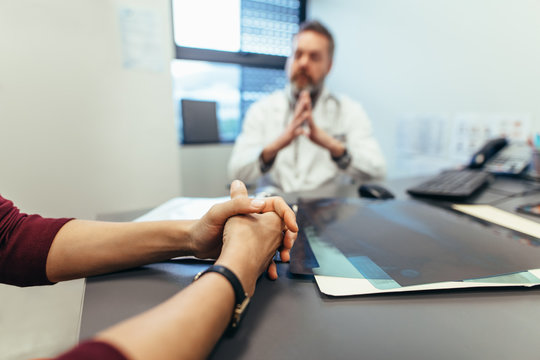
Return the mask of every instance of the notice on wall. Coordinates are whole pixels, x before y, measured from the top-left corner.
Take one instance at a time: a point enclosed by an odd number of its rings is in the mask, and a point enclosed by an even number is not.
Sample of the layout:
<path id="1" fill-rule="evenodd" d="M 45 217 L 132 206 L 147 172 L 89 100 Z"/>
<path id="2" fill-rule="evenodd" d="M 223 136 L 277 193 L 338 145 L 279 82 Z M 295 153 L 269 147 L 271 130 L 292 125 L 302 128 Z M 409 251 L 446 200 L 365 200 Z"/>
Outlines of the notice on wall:
<path id="1" fill-rule="evenodd" d="M 485 143 L 489 140 L 500 137 L 505 137 L 511 142 L 526 142 L 531 130 L 531 116 L 528 114 L 516 113 L 459 113 L 454 116 L 448 146 L 448 151 L 454 158 L 462 160 L 467 159 Z"/>
<path id="2" fill-rule="evenodd" d="M 130 6 L 126 4 L 118 4 L 117 9 L 117 16 L 119 27 L 122 54 L 123 66 L 125 69 L 149 71 L 154 72 L 163 72 L 166 68 L 164 59 L 165 55 L 162 33 L 160 29 L 159 12 L 150 8 L 141 8 Z"/>
<path id="3" fill-rule="evenodd" d="M 521 143 L 525 142 L 530 135 L 532 127 L 532 119 L 530 114 L 524 113 L 464 113 L 403 114 L 398 120 L 396 131 L 396 142 L 397 150 L 396 169 L 400 176 L 410 176 L 421 175 L 426 171 L 437 172 L 444 169 L 459 167 L 468 164 L 471 156 L 485 143 L 489 140 L 500 137 L 506 137 L 510 142 Z"/>

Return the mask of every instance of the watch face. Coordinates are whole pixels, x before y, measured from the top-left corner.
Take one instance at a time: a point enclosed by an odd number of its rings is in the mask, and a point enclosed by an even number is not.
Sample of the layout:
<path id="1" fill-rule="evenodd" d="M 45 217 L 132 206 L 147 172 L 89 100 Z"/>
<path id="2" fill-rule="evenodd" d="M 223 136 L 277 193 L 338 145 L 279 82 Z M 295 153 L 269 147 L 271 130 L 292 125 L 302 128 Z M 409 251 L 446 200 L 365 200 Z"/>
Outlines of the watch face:
<path id="1" fill-rule="evenodd" d="M 351 161 L 351 159 L 350 155 L 346 152 L 336 161 L 338 166 L 340 169 L 344 169 L 348 167 Z"/>

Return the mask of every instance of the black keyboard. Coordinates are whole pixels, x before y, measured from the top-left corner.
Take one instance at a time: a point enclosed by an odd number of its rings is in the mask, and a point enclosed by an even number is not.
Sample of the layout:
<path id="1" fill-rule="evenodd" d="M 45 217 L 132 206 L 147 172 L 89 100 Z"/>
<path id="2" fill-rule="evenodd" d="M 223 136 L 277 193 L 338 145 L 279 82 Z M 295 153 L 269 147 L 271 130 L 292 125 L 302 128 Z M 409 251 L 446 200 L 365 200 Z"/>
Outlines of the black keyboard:
<path id="1" fill-rule="evenodd" d="M 463 200 L 473 195 L 487 184 L 494 176 L 486 172 L 475 170 L 468 170 L 452 170 L 443 172 L 418 185 L 406 190 L 410 195 L 453 200 Z"/>

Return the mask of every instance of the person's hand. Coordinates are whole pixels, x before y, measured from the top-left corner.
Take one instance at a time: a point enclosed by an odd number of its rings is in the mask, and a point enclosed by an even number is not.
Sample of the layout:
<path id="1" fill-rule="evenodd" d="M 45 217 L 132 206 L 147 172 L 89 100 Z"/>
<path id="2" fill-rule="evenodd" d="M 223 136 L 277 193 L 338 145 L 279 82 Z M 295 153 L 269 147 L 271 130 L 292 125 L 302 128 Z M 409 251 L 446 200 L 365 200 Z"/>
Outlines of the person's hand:
<path id="1" fill-rule="evenodd" d="M 307 136 L 312 142 L 328 150 L 334 158 L 342 155 L 345 150 L 345 145 L 330 135 L 315 124 L 312 114 L 312 105 L 310 96 L 308 91 L 304 90 L 300 94 L 297 102 L 295 108 L 293 119 L 287 126 L 282 134 L 273 142 L 263 149 L 262 157 L 265 162 L 269 163 L 276 157 L 278 152 L 287 146 L 297 137 L 301 135 Z M 302 126 L 305 124 L 307 125 L 307 130 Z"/>
<path id="2" fill-rule="evenodd" d="M 275 212 L 284 222 L 286 226 L 284 240 L 285 244 L 281 252 L 282 260 L 289 261 L 289 255 L 290 247 L 285 245 L 291 245 L 296 237 L 298 230 L 295 214 L 285 202 L 282 198 L 276 197 L 261 199 L 254 199 L 247 197 L 247 191 L 244 184 L 240 180 L 235 180 L 231 185 L 231 200 L 220 204 L 214 205 L 199 221 L 195 222 L 190 231 L 191 254 L 199 258 L 217 258 L 221 251 L 222 243 L 222 237 L 225 224 L 230 217 L 241 214 L 245 214 Z"/>
<path id="3" fill-rule="evenodd" d="M 310 95 L 307 90 L 303 90 L 299 95 L 295 107 L 292 121 L 288 125 L 285 130 L 285 134 L 289 135 L 290 139 L 289 143 L 295 138 L 300 135 L 305 134 L 305 132 L 302 126 L 307 123 L 312 116 L 312 104 Z"/>
<path id="4" fill-rule="evenodd" d="M 306 123 L 311 116 L 312 108 L 311 99 L 308 91 L 305 90 L 300 93 L 297 101 L 295 107 L 292 121 L 288 124 L 282 134 L 275 140 L 263 149 L 262 156 L 264 162 L 269 163 L 276 157 L 278 152 L 289 145 L 297 137 L 301 135 L 305 135 L 305 131 L 302 124 Z"/>
<path id="5" fill-rule="evenodd" d="M 282 141 L 282 148 L 287 146 L 297 137 L 306 133 L 302 127 L 312 115 L 312 107 L 311 98 L 308 91 L 304 89 L 299 95 L 295 107 L 292 121 L 288 124 L 280 138 Z"/>
<path id="6" fill-rule="evenodd" d="M 263 213 L 274 210 L 280 217 L 283 221 L 283 238 L 281 246 L 279 248 L 281 261 L 290 261 L 290 251 L 297 236 L 298 229 L 294 214 L 288 205 L 279 197 L 273 197 L 271 198 L 267 198 L 268 202 L 268 207 Z M 231 187 L 231 198 L 236 199 L 247 198 L 248 195 L 247 190 L 242 182 L 238 181 L 235 187 Z M 276 264 L 271 260 L 268 267 L 268 275 L 270 279 L 274 280 L 278 277 Z"/>
<path id="7" fill-rule="evenodd" d="M 312 116 L 310 115 L 306 120 L 309 130 L 305 134 L 312 142 L 326 149 L 330 152 L 333 157 L 338 157 L 342 155 L 345 150 L 345 145 L 330 135 L 325 131 L 316 125 L 314 121 Z"/>
<path id="8" fill-rule="evenodd" d="M 215 264 L 223 265 L 233 271 L 240 280 L 245 291 L 251 296 L 254 291 L 257 279 L 262 272 L 268 268 L 268 275 L 273 279 L 277 278 L 277 274 L 275 266 L 272 259 L 279 247 L 283 245 L 283 231 L 286 229 L 284 223 L 276 213 L 272 212 L 268 212 L 263 214 L 254 214 L 234 216 L 228 220 L 224 230 L 222 251 Z M 269 274 L 273 271 L 274 277 Z"/>

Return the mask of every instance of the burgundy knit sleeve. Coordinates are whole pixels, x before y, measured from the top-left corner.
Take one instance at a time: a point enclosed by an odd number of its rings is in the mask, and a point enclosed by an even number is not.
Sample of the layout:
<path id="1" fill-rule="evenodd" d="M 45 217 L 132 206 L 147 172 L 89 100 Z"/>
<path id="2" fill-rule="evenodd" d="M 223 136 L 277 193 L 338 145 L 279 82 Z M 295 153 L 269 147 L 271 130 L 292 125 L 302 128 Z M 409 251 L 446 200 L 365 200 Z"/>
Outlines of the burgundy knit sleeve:
<path id="1" fill-rule="evenodd" d="M 82 343 L 65 353 L 54 359 L 55 360 L 97 360 L 95 359 L 104 360 L 125 360 L 129 359 L 120 352 L 120 351 L 110 344 L 103 342 L 90 340 Z"/>
<path id="2" fill-rule="evenodd" d="M 11 202 L 0 196 L 0 283 L 4 283 L 19 286 L 28 286 L 52 284 L 46 277 L 46 262 L 49 250 L 56 234 L 64 224 L 70 220 L 66 218 L 58 219 L 44 218 L 38 215 L 29 215 L 21 213 Z"/>

